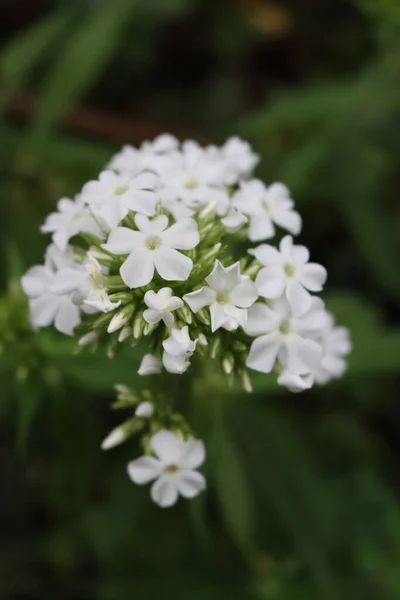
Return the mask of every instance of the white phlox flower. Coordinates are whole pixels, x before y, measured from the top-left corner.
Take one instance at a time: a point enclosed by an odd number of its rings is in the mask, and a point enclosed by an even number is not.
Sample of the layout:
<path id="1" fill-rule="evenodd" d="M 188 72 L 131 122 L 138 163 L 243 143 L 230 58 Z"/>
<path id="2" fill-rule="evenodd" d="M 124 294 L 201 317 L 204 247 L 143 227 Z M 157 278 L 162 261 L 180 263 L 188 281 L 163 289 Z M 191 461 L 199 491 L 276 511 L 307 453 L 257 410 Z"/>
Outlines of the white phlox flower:
<path id="1" fill-rule="evenodd" d="M 331 379 L 341 377 L 345 371 L 347 367 L 344 357 L 350 353 L 351 349 L 351 342 L 348 329 L 345 327 L 335 327 L 334 317 L 328 312 L 326 312 L 325 326 L 317 333 L 316 340 L 322 345 L 322 357 L 318 366 L 314 371 L 314 377 L 316 382 L 320 384 L 325 384 Z"/>
<path id="2" fill-rule="evenodd" d="M 38 328 L 50 326 L 53 322 L 57 330 L 67 335 L 72 335 L 74 329 L 80 322 L 80 311 L 75 301 L 74 296 L 86 279 L 86 273 L 82 266 L 75 262 L 70 250 L 62 254 L 54 244 L 47 248 L 45 264 L 33 267 L 22 277 L 21 284 L 24 291 L 29 298 L 30 315 L 33 326 Z"/>
<path id="3" fill-rule="evenodd" d="M 168 228 L 168 216 L 160 215 L 151 220 L 144 216 L 136 214 L 135 221 L 138 231 L 121 226 L 111 231 L 107 244 L 102 245 L 106 250 L 117 255 L 129 255 L 120 268 L 120 274 L 126 285 L 130 288 L 137 288 L 148 284 L 152 281 L 155 269 L 161 278 L 170 281 L 183 281 L 187 279 L 193 266 L 193 260 L 177 251 L 193 249 L 199 243 L 199 236 L 196 222 L 192 219 L 186 219 L 177 222 Z"/>
<path id="4" fill-rule="evenodd" d="M 326 269 L 322 265 L 315 263 L 309 263 L 309 251 L 305 246 L 293 245 L 293 238 L 288 235 L 283 238 L 280 243 L 279 251 L 271 245 L 263 244 L 249 251 L 265 267 L 259 271 L 255 282 L 260 296 L 270 299 L 279 298 L 284 292 L 294 314 L 299 315 L 304 313 L 311 307 L 312 297 L 308 291 L 321 292 L 327 277 Z"/>
<path id="5" fill-rule="evenodd" d="M 205 450 L 203 442 L 199 440 L 183 441 L 171 431 L 161 430 L 152 437 L 150 442 L 151 448 L 155 456 L 144 456 L 127 464 L 128 475 L 134 483 L 141 485 L 149 483 L 155 480 L 151 489 L 151 498 L 155 503 L 164 508 L 174 505 L 180 495 L 186 498 L 193 498 L 203 491 L 206 486 L 205 477 L 195 470 L 201 466 L 205 459 Z"/>
<path id="6" fill-rule="evenodd" d="M 58 211 L 49 214 L 41 228 L 41 232 L 46 233 L 52 233 L 52 239 L 54 243 L 61 251 L 65 251 L 70 239 L 82 232 L 89 233 L 101 238 L 103 237 L 103 233 L 99 224 L 94 218 L 84 201 L 79 196 L 74 200 L 64 198 L 60 199 L 57 205 Z"/>
<path id="7" fill-rule="evenodd" d="M 129 211 L 134 211 L 149 216 L 154 215 L 158 199 L 154 189 L 157 183 L 157 178 L 153 173 L 144 172 L 134 176 L 127 174 L 117 174 L 110 170 L 101 172 L 98 180 L 88 182 L 83 188 L 81 194 L 82 200 L 91 207 L 94 214 L 99 216 L 112 230 L 125 218 Z"/>
<path id="8" fill-rule="evenodd" d="M 168 203 L 177 199 L 187 207 L 195 209 L 211 202 L 220 202 L 226 200 L 226 192 L 223 188 L 223 165 L 218 161 L 214 161 L 206 151 L 193 141 L 187 141 L 182 144 L 182 152 L 175 157 L 175 161 L 167 166 L 160 174 L 163 186 L 159 191 L 162 204 L 168 207 Z"/>
<path id="9" fill-rule="evenodd" d="M 322 328 L 325 321 L 324 303 L 318 298 L 313 298 L 310 309 L 300 317 L 295 317 L 286 298 L 282 297 L 276 300 L 271 301 L 269 306 L 257 302 L 249 311 L 247 323 L 245 330 L 251 336 L 258 336 L 252 343 L 246 363 L 247 367 L 265 373 L 271 372 L 277 360 L 282 368 L 295 375 L 305 375 L 313 372 L 319 363 L 322 353 L 321 346 L 311 337 Z"/>
<path id="10" fill-rule="evenodd" d="M 160 374 L 162 370 L 162 361 L 158 356 L 150 354 L 146 354 L 143 358 L 140 366 L 138 372 L 139 375 L 143 376 L 156 374 Z"/>
<path id="11" fill-rule="evenodd" d="M 152 142 L 146 141 L 138 148 L 128 145 L 124 146 L 121 151 L 114 156 L 109 163 L 108 168 L 117 172 L 134 175 L 143 171 L 152 171 L 157 173 L 168 168 L 169 163 L 175 159 L 179 144 L 178 140 L 174 136 L 167 134 L 163 134 L 154 139 Z"/>
<path id="12" fill-rule="evenodd" d="M 225 182 L 229 185 L 236 184 L 242 177 L 247 178 L 251 173 L 259 161 L 259 156 L 253 152 L 249 143 L 237 137 L 230 137 L 220 149 L 225 166 Z"/>
<path id="13" fill-rule="evenodd" d="M 190 338 L 188 326 L 186 326 L 181 329 L 173 328 L 170 332 L 170 337 L 163 341 L 163 348 L 164 350 L 162 360 L 164 367 L 168 372 L 176 374 L 181 374 L 185 372 L 190 365 L 189 359 L 194 353 L 198 340 L 191 340 Z"/>
<path id="14" fill-rule="evenodd" d="M 240 263 L 238 262 L 226 268 L 217 259 L 213 271 L 205 280 L 209 284 L 194 292 L 185 295 L 183 299 L 195 313 L 206 306 L 210 306 L 211 326 L 212 333 L 221 327 L 230 331 L 235 330 L 238 326 L 245 327 L 247 318 L 247 309 L 255 302 L 258 297 L 256 285 L 247 277 L 240 274 Z"/>
<path id="15" fill-rule="evenodd" d="M 161 289 L 157 292 L 150 290 L 144 295 L 144 301 L 148 308 L 143 314 L 143 318 L 149 323 L 157 323 L 162 320 L 167 327 L 172 327 L 174 320 L 173 312 L 184 305 L 183 300 L 176 296 L 172 296 L 172 289 L 167 287 Z"/>
<path id="16" fill-rule="evenodd" d="M 232 204 L 239 210 L 249 217 L 249 239 L 255 242 L 272 238 L 275 234 L 275 225 L 287 230 L 293 235 L 297 235 L 301 229 L 301 217 L 294 209 L 294 204 L 287 187 L 281 183 L 274 183 L 267 187 L 260 180 L 254 179 L 253 180 L 242 182 L 240 188 L 234 195 L 232 199 Z"/>
<path id="17" fill-rule="evenodd" d="M 101 265 L 91 253 L 88 253 L 83 266 L 87 274 L 87 277 L 74 296 L 74 301 L 81 306 L 84 311 L 89 313 L 96 312 L 102 312 L 106 313 L 114 310 L 121 305 L 120 301 L 115 302 L 111 301 L 106 288 L 104 276 L 108 273 L 108 269 Z"/>

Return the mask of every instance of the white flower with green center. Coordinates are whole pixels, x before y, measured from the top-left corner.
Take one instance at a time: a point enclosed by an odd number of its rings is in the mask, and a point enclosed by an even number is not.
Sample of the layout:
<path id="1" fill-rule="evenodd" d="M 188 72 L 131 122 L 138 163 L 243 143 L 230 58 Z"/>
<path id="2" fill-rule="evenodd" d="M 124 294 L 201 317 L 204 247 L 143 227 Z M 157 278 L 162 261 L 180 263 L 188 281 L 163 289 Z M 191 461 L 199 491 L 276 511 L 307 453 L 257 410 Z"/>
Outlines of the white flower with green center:
<path id="1" fill-rule="evenodd" d="M 247 318 L 247 310 L 258 298 L 257 286 L 247 277 L 240 274 L 240 263 L 238 262 L 226 268 L 217 259 L 213 271 L 205 280 L 209 284 L 194 292 L 185 295 L 183 299 L 189 306 L 194 313 L 207 306 L 210 306 L 211 325 L 212 333 L 221 327 L 230 331 L 240 326 L 245 327 Z"/>
<path id="2" fill-rule="evenodd" d="M 29 305 L 32 325 L 37 328 L 46 327 L 54 323 L 56 329 L 67 335 L 72 335 L 74 329 L 80 322 L 80 312 L 76 298 L 78 292 L 88 277 L 83 266 L 75 262 L 72 253 L 68 247 L 64 254 L 53 244 L 48 247 L 46 253 L 45 264 L 32 267 L 22 278 L 21 282 L 22 288 L 29 298 Z"/>
<path id="3" fill-rule="evenodd" d="M 150 290 L 145 294 L 144 299 L 145 304 L 149 307 L 143 312 L 143 317 L 147 323 L 157 323 L 162 320 L 167 327 L 172 327 L 174 320 L 173 312 L 184 305 L 183 300 L 176 296 L 172 296 L 172 288 L 165 287 L 157 292 Z"/>
<path id="4" fill-rule="evenodd" d="M 41 233 L 52 233 L 52 239 L 54 243 L 61 251 L 65 251 L 70 239 L 82 232 L 89 233 L 101 238 L 104 237 L 100 226 L 91 213 L 88 207 L 80 197 L 75 200 L 64 198 L 59 200 L 57 206 L 58 211 L 49 214 L 41 228 Z"/>
<path id="5" fill-rule="evenodd" d="M 150 445 L 155 456 L 144 456 L 130 462 L 127 466 L 128 475 L 133 482 L 139 485 L 147 484 L 155 480 L 151 489 L 151 498 L 155 503 L 164 508 L 174 505 L 180 495 L 186 498 L 194 498 L 204 490 L 206 486 L 205 478 L 195 470 L 202 465 L 205 459 L 205 450 L 203 442 L 199 440 L 191 441 L 183 441 L 171 431 L 163 430 L 157 433 L 151 438 Z"/>
<path id="6" fill-rule="evenodd" d="M 301 229 L 301 217 L 294 209 L 294 203 L 286 186 L 280 183 L 274 183 L 267 187 L 260 180 L 254 179 L 253 180 L 242 182 L 240 188 L 232 198 L 232 205 L 249 217 L 249 239 L 255 242 L 272 238 L 275 234 L 275 225 L 287 230 L 293 235 L 297 235 Z"/>
<path id="7" fill-rule="evenodd" d="M 162 360 L 165 368 L 168 372 L 176 374 L 183 374 L 190 365 L 189 359 L 194 353 L 198 340 L 191 340 L 189 333 L 188 325 L 181 329 L 173 328 L 170 333 L 170 337 L 163 341 L 163 345 L 164 351 Z"/>
<path id="8" fill-rule="evenodd" d="M 309 251 L 305 246 L 293 245 L 293 240 L 291 236 L 285 236 L 280 243 L 279 251 L 271 245 L 263 244 L 249 251 L 265 267 L 258 272 L 256 283 L 260 296 L 270 299 L 279 298 L 284 292 L 295 316 L 306 312 L 311 307 L 312 297 L 308 291 L 318 292 L 322 290 L 327 277 L 326 269 L 322 265 L 315 263 L 309 263 Z"/>
<path id="9" fill-rule="evenodd" d="M 151 220 L 142 215 L 135 215 L 135 221 L 138 231 L 123 227 L 118 227 L 111 232 L 107 244 L 102 245 L 106 250 L 117 255 L 129 254 L 120 269 L 120 274 L 126 285 L 130 288 L 138 288 L 149 284 L 152 281 L 155 269 L 161 278 L 170 281 L 184 281 L 188 278 L 193 266 L 192 260 L 177 250 L 188 250 L 193 248 L 199 243 L 199 235 L 196 222 L 190 218 L 179 221 L 168 228 L 168 216 L 160 215 Z"/>
<path id="10" fill-rule="evenodd" d="M 257 302 L 249 311 L 247 324 L 245 329 L 249 336 L 257 336 L 253 342 L 246 363 L 248 368 L 265 373 L 271 372 L 277 360 L 282 369 L 286 370 L 295 375 L 303 375 L 311 373 L 319 364 L 322 354 L 321 345 L 311 338 L 325 325 L 325 311 L 323 301 L 318 298 L 313 298 L 310 309 L 300 317 L 295 317 L 285 296 L 269 302 L 269 306 Z"/>
<path id="11" fill-rule="evenodd" d="M 155 214 L 156 206 L 158 199 L 154 191 L 158 180 L 154 174 L 147 172 L 134 176 L 127 174 L 117 174 L 112 171 L 102 171 L 97 181 L 89 181 L 83 188 L 81 194 L 82 200 L 90 206 L 94 214 L 99 216 L 111 229 L 115 228 L 126 216 L 130 210 L 144 215 L 151 216 Z"/>

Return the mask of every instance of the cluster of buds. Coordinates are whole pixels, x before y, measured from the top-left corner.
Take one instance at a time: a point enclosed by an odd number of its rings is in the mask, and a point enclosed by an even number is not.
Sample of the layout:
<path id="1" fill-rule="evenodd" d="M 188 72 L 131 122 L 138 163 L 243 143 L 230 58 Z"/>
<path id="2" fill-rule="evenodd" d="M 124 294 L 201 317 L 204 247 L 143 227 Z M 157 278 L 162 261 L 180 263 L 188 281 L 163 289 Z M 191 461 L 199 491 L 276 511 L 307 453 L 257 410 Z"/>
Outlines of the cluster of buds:
<path id="1" fill-rule="evenodd" d="M 155 375 L 163 372 L 182 375 L 197 361 L 218 360 L 230 383 L 237 382 L 251 392 L 251 370 L 275 374 L 278 384 L 296 392 L 341 375 L 345 369 L 344 357 L 350 350 L 348 331 L 336 327 L 322 300 L 312 294 L 322 290 L 327 274 L 321 265 L 310 262 L 307 247 L 294 244 L 292 237 L 300 233 L 302 223 L 288 189 L 281 183 L 265 184 L 251 176 L 258 159 L 247 142 L 232 137 L 221 147 L 202 147 L 193 141 L 179 142 L 173 136 L 163 135 L 137 148 L 126 146 L 112 160 L 96 181 L 88 181 L 75 199 L 60 199 L 57 212 L 49 215 L 41 229 L 52 234 L 52 243 L 47 249 L 44 265 L 32 267 L 22 279 L 22 286 L 29 299 L 33 327 L 54 326 L 65 335 L 77 334 L 80 347 L 106 347 L 111 358 L 121 345 L 142 343 L 144 355 L 138 371 L 140 375 Z M 204 460 L 204 450 L 185 427 L 175 424 L 169 431 L 162 422 L 154 421 L 152 436 L 146 444 L 146 456 L 130 463 L 128 471 L 132 480 L 140 484 L 156 478 L 151 497 L 159 504 L 167 507 L 175 502 L 178 494 L 191 498 L 204 488 L 204 479 L 194 470 Z M 139 404 L 134 420 L 154 419 L 158 408 L 149 401 Z M 127 424 L 106 439 L 105 448 L 123 441 L 131 430 Z M 285 232 L 278 248 L 266 243 L 276 234 L 276 229 Z M 190 471 L 187 480 L 177 476 L 181 472 Z"/>

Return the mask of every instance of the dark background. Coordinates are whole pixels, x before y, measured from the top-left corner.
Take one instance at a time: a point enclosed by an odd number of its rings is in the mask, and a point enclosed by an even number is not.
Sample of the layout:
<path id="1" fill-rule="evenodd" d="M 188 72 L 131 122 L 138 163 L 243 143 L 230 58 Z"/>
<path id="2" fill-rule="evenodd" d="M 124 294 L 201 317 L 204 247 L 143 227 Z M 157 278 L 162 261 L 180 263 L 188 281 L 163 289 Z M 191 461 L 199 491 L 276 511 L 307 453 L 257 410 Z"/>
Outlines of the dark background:
<path id="1" fill-rule="evenodd" d="M 168 598 L 179 600 L 396 600 L 400 599 L 399 400 L 400 333 L 397 312 L 400 293 L 399 261 L 400 51 L 400 4 L 395 0 L 281 0 L 85 0 L 75 1 L 4 0 L 0 1 L 0 600 L 111 600 Z M 195 382 L 193 398 L 181 397 L 181 407 L 207 445 L 207 494 L 166 511 L 152 505 L 147 490 L 134 487 L 125 474 L 125 463 L 140 452 L 135 440 L 106 454 L 99 449 L 102 438 L 122 419 L 109 408 L 115 382 L 138 385 L 139 355 L 129 349 L 112 361 L 102 355 L 73 355 L 74 342 L 50 330 L 32 334 L 18 280 L 27 267 L 40 262 L 48 240 L 37 229 L 60 196 L 74 195 L 85 181 L 94 177 L 122 143 L 138 143 L 164 132 L 218 144 L 231 135 L 243 135 L 263 157 L 256 174 L 268 182 L 282 180 L 289 186 L 305 222 L 300 241 L 310 247 L 313 258 L 328 267 L 329 279 L 324 298 L 339 322 L 351 329 L 354 347 L 344 379 L 296 396 L 278 388 L 271 377 L 259 377 L 252 397 L 210 376 Z"/>

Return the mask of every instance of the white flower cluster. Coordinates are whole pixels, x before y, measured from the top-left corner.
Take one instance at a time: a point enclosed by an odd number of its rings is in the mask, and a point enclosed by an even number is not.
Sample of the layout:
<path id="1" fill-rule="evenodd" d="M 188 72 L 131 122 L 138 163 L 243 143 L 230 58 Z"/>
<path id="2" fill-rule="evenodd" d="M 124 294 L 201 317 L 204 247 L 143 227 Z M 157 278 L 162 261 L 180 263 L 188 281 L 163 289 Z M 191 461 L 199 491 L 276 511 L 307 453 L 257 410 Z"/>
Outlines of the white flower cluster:
<path id="1" fill-rule="evenodd" d="M 231 381 L 238 379 L 247 391 L 251 389 L 249 369 L 265 373 L 276 372 L 278 384 L 297 392 L 341 375 L 345 369 L 344 357 L 351 349 L 346 329 L 336 327 L 322 300 L 312 294 L 322 290 L 327 274 L 321 265 L 310 262 L 307 247 L 294 244 L 292 236 L 300 233 L 302 223 L 286 186 L 281 183 L 266 185 L 251 175 L 258 160 L 248 143 L 233 137 L 223 145 L 202 147 L 194 141 L 179 142 L 172 135 L 163 135 L 138 147 L 126 146 L 113 158 L 97 180 L 87 183 L 75 199 L 60 199 L 57 212 L 49 215 L 41 229 L 52 234 L 52 243 L 47 250 L 44 265 L 32 267 L 22 279 L 22 286 L 29 299 L 32 324 L 37 328 L 52 325 L 65 334 L 79 333 L 79 346 L 106 346 L 111 357 L 121 343 L 145 341 L 148 347 L 139 369 L 139 375 L 153 375 L 165 371 L 183 375 L 196 357 L 217 360 Z M 158 478 L 152 489 L 152 498 L 162 506 L 172 505 L 179 494 L 190 498 L 204 488 L 204 482 L 194 470 L 204 460 L 204 451 L 193 451 L 195 442 L 182 440 L 158 422 L 146 447 L 159 458 L 147 457 L 129 464 L 129 475 L 139 484 Z M 136 409 L 135 419 L 155 419 L 153 406 Z M 267 243 L 279 229 L 285 234 L 278 248 Z M 262 244 L 242 250 L 235 260 L 233 253 L 246 241 Z M 108 447 L 126 438 L 120 431 L 104 445 Z"/>

